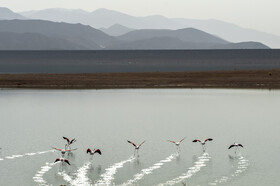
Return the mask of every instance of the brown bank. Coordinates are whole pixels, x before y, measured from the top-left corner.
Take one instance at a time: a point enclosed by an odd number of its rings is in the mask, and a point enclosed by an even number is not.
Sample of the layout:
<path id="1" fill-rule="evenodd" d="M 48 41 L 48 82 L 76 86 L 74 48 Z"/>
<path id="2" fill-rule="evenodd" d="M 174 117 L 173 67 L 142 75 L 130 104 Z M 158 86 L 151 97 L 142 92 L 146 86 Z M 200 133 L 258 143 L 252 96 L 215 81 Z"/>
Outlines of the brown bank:
<path id="1" fill-rule="evenodd" d="M 0 88 L 32 88 L 55 89 L 98 89 L 131 88 L 251 88 L 280 89 L 280 70 L 252 70 L 250 71 L 222 71 L 200 72 L 154 72 L 146 73 L 148 72 L 140 73 L 110 73 L 88 74 L 0 74 Z"/>

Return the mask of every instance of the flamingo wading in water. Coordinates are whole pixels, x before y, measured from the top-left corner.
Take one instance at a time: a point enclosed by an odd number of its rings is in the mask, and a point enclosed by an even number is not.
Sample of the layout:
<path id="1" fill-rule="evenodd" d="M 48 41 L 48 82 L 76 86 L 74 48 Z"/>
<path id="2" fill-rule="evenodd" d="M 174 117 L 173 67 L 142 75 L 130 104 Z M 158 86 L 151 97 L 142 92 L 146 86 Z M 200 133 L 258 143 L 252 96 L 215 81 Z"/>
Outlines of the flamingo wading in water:
<path id="1" fill-rule="evenodd" d="M 238 149 L 239 151 L 239 147 L 240 147 L 244 148 L 242 144 L 235 143 L 231 145 L 227 148 L 230 149 L 234 147 L 235 149 L 235 154 Z"/>
<path id="2" fill-rule="evenodd" d="M 136 152 L 137 154 L 139 149 L 145 142 L 144 140 L 141 144 L 137 145 L 134 143 L 128 140 L 126 141 L 131 144 L 135 147 L 134 156 Z"/>
<path id="3" fill-rule="evenodd" d="M 68 162 L 70 161 L 64 158 L 58 158 L 53 162 L 55 163 L 59 161 L 63 163 L 62 164 L 65 162 L 66 163 L 69 165 L 72 165 Z"/>
<path id="4" fill-rule="evenodd" d="M 173 143 L 177 146 L 177 151 L 180 151 L 180 145 L 183 140 L 185 140 L 186 137 L 185 137 L 179 141 L 176 142 L 176 141 L 167 140 L 170 142 Z"/>
<path id="5" fill-rule="evenodd" d="M 102 155 L 101 150 L 100 149 L 96 149 L 92 150 L 89 148 L 87 150 L 87 154 L 88 152 L 91 156 L 91 160 L 93 156 L 95 153 L 99 153 L 97 154 Z"/>
<path id="6" fill-rule="evenodd" d="M 66 150 L 67 144 L 65 146 L 65 149 L 61 149 L 52 147 L 54 149 L 61 152 L 62 159 L 66 153 L 67 151 L 68 153 L 73 151 L 77 149 L 67 149 Z"/>
<path id="7" fill-rule="evenodd" d="M 65 137 L 62 138 L 66 140 L 67 140 L 67 145 L 66 143 L 67 148 L 71 149 L 70 145 L 74 143 L 75 141 L 76 143 L 76 139 L 75 138 L 71 140 L 69 138 Z"/>
<path id="8" fill-rule="evenodd" d="M 212 141 L 213 139 L 212 138 L 208 138 L 206 139 L 203 141 L 202 141 L 198 139 L 193 140 L 192 142 L 200 142 L 202 146 L 202 147 L 204 153 L 206 149 L 205 145 L 207 141 Z"/>

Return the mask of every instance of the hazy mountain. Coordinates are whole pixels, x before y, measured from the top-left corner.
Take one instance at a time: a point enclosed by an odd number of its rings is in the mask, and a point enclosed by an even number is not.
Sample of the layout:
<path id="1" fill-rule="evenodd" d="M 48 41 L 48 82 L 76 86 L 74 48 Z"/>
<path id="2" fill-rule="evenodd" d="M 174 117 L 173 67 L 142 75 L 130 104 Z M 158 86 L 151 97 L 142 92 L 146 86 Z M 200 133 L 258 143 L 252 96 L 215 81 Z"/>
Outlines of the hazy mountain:
<path id="1" fill-rule="evenodd" d="M 18 33 L 4 32 L 0 32 L 0 50 L 80 50 L 87 49 L 83 47 L 65 40 L 57 38 L 52 38 L 36 33 Z"/>
<path id="2" fill-rule="evenodd" d="M 89 26 L 86 26 L 79 24 L 58 23 L 54 22 L 38 20 L 12 20 L 8 21 L 3 19 L 0 23 L 0 32 L 5 32 L 28 33 L 39 33 L 48 37 L 54 38 L 58 38 L 63 39 L 76 44 L 84 48 L 91 49 L 101 49 L 113 45 L 115 41 L 116 43 L 116 39 L 106 34 L 99 30 L 93 28 Z"/>
<path id="3" fill-rule="evenodd" d="M 54 9 L 47 9 L 38 11 L 34 11 L 22 12 L 20 14 L 26 17 L 33 19 L 47 20 L 51 21 L 60 22 L 75 23 L 79 23 L 89 25 L 88 21 L 89 21 L 88 15 L 90 13 L 82 10 L 72 10 L 56 8 Z"/>
<path id="4" fill-rule="evenodd" d="M 236 45 L 212 35 L 196 29 L 190 28 L 175 30 L 135 30 L 118 37 L 113 37 L 106 34 L 101 31 L 85 25 L 53 22 L 40 20 L 0 20 L 0 49 L 3 50 L 59 50 L 89 50 L 112 49 L 122 50 L 123 49 L 209 49 L 252 48 L 264 48 L 262 44 L 253 42 Z"/>
<path id="5" fill-rule="evenodd" d="M 223 44 L 230 43 L 222 39 L 207 33 L 193 28 L 184 28 L 186 29 L 170 30 L 148 29 L 132 31 L 128 33 L 118 37 L 117 38 L 121 40 L 128 41 L 133 41 L 140 40 L 149 39 L 157 37 L 165 37 L 176 38 L 180 40 L 185 42 L 200 43 L 218 43 Z"/>
<path id="6" fill-rule="evenodd" d="M 26 18 L 19 14 L 15 13 L 9 9 L 8 8 L 0 7 L 0 20 L 5 20 L 20 19 L 26 19 Z"/>
<path id="7" fill-rule="evenodd" d="M 116 24 L 108 28 L 102 28 L 98 29 L 109 35 L 114 36 L 119 36 L 127 33 L 134 30 L 135 29 L 128 28 L 119 24 Z"/>
<path id="8" fill-rule="evenodd" d="M 132 16 L 115 11 L 104 9 L 100 9 L 93 12 L 87 12 L 80 10 L 51 9 L 38 11 L 24 12 L 23 11 L 22 15 L 34 19 L 41 19 L 55 21 L 62 21 L 72 23 L 80 23 L 90 25 L 95 28 L 107 28 L 113 25 L 118 24 L 122 25 L 129 28 L 136 29 L 179 29 L 186 28 L 190 27 L 195 28 L 220 37 L 228 41 L 235 42 L 254 41 L 261 42 L 272 47 L 280 48 L 280 36 L 276 36 L 271 34 L 266 33 L 257 31 L 256 30 L 243 28 L 236 25 L 216 20 L 197 20 L 193 19 L 171 18 L 167 18 L 163 16 L 155 15 L 156 16 L 138 17 Z"/>
<path id="9" fill-rule="evenodd" d="M 269 49 L 269 47 L 261 43 L 257 42 L 242 42 L 238 43 L 229 43 L 223 46 L 223 49 Z"/>
<path id="10" fill-rule="evenodd" d="M 260 43 L 251 42 L 241 43 L 220 43 L 202 42 L 196 43 L 198 42 L 183 41 L 177 38 L 169 37 L 154 37 L 152 38 L 133 41 L 129 41 L 115 45 L 109 48 L 110 49 L 115 49 L 136 50 L 157 50 L 155 49 L 173 50 L 180 49 L 178 50 L 187 49 L 191 50 L 196 49 L 268 49 L 270 48 Z"/>

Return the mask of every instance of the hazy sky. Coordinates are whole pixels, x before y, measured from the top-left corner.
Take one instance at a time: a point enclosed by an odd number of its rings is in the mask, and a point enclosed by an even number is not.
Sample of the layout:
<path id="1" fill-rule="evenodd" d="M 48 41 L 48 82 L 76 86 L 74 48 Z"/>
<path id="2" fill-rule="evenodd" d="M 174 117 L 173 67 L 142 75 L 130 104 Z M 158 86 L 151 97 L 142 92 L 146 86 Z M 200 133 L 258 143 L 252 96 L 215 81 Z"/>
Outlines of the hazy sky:
<path id="1" fill-rule="evenodd" d="M 121 11 L 121 12 L 136 16 L 143 16 L 159 14 L 168 17 L 195 18 L 196 19 L 216 19 L 237 24 L 243 27 L 250 28 L 279 35 L 280 35 L 280 10 L 279 12 L 280 4 L 280 0 L 0 0 L 0 6 L 9 8 L 16 12 L 49 8 L 83 9 L 89 11 L 93 11 L 100 8 L 105 8 L 113 10 Z"/>

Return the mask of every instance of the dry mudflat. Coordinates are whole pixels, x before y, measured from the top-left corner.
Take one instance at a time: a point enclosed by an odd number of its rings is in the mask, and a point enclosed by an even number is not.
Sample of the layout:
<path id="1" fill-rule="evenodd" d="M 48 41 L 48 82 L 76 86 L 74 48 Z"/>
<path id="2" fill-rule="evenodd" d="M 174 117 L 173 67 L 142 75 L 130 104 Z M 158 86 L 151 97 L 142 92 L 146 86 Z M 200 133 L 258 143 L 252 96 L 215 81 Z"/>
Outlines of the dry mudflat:
<path id="1" fill-rule="evenodd" d="M 280 70 L 245 70 L 243 71 L 219 71 L 197 72 L 148 72 L 126 73 L 104 73 L 82 74 L 0 74 L 0 88 L 31 88 L 54 89 L 111 89 L 118 88 L 116 89 L 125 88 L 249 88 L 258 89 L 262 88 L 267 89 L 280 89 Z"/>

